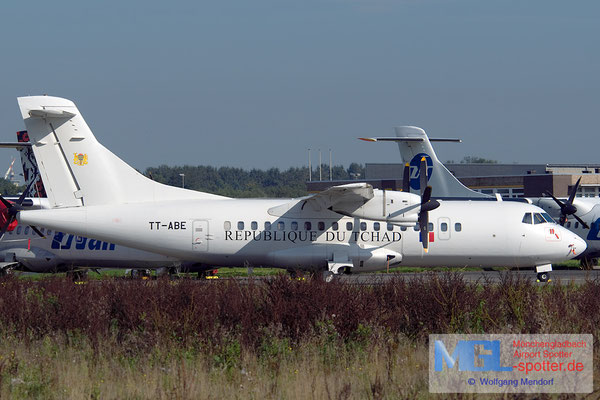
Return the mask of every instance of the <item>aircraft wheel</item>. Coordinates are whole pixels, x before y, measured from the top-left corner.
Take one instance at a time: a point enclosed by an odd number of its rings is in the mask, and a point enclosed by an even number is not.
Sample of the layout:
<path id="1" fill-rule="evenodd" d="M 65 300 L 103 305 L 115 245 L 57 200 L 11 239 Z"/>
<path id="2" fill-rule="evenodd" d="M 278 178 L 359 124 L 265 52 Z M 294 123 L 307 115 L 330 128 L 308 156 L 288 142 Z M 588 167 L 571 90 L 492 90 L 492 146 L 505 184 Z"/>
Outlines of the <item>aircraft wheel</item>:
<path id="1" fill-rule="evenodd" d="M 537 278 L 538 282 L 548 282 L 548 273 L 546 272 L 541 272 L 537 274 Z"/>
<path id="2" fill-rule="evenodd" d="M 324 281 L 328 283 L 332 282 L 334 278 L 334 274 L 332 271 L 326 270 L 327 271 L 323 271 L 322 277 Z"/>
<path id="3" fill-rule="evenodd" d="M 87 270 L 74 270 L 72 271 L 67 271 L 66 275 L 72 279 L 75 282 L 81 281 L 86 279 L 87 277 Z"/>

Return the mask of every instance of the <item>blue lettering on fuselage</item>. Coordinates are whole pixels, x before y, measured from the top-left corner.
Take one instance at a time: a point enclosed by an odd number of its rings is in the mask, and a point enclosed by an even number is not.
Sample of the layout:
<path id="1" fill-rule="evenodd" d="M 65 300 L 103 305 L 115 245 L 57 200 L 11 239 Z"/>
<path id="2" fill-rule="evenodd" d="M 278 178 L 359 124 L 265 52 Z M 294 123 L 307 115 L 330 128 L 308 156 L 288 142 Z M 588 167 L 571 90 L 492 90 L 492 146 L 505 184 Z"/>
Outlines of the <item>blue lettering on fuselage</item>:
<path id="1" fill-rule="evenodd" d="M 588 233 L 586 240 L 600 240 L 599 233 L 600 235 L 600 218 L 597 219 L 597 220 L 593 222 Z"/>
<path id="2" fill-rule="evenodd" d="M 77 236 L 70 234 L 66 234 L 62 232 L 55 232 L 51 246 L 52 249 L 65 249 L 63 250 L 71 249 L 74 238 L 75 240 L 75 245 L 74 249 L 79 250 L 85 250 L 86 248 L 89 250 L 115 251 L 116 245 L 114 244 L 93 239 L 89 239 L 85 237 Z"/>

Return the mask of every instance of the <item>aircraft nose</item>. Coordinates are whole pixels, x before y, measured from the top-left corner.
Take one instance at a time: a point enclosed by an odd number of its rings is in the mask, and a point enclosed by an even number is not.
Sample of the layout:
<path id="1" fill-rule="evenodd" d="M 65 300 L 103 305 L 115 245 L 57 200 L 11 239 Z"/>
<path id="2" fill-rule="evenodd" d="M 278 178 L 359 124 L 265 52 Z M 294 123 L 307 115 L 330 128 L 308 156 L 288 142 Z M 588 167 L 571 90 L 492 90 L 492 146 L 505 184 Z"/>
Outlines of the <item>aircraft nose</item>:
<path id="1" fill-rule="evenodd" d="M 567 233 L 565 236 L 569 239 L 567 240 L 568 250 L 568 258 L 571 259 L 580 255 L 586 250 L 587 246 L 586 241 L 579 236 L 565 229 Z"/>

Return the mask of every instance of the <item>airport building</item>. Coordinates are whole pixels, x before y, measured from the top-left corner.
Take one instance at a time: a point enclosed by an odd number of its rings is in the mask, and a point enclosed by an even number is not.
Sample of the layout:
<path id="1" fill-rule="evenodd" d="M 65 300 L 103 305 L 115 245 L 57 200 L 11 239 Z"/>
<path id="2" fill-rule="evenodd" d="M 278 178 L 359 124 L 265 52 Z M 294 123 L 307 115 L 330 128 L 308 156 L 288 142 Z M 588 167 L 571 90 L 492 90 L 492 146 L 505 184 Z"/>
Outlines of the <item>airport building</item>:
<path id="1" fill-rule="evenodd" d="M 600 164 L 480 164 L 444 164 L 465 186 L 483 193 L 492 195 L 497 193 L 507 198 L 524 197 L 541 197 L 548 191 L 559 197 L 566 197 L 579 178 L 582 178 L 577 197 L 600 197 Z M 393 190 L 398 190 L 402 189 L 403 164 L 368 163 L 365 167 L 365 177 L 360 177 L 356 180 L 371 183 L 375 188 Z M 330 186 L 354 182 L 356 181 L 315 181 L 307 182 L 308 192 L 315 192 L 323 190 Z"/>

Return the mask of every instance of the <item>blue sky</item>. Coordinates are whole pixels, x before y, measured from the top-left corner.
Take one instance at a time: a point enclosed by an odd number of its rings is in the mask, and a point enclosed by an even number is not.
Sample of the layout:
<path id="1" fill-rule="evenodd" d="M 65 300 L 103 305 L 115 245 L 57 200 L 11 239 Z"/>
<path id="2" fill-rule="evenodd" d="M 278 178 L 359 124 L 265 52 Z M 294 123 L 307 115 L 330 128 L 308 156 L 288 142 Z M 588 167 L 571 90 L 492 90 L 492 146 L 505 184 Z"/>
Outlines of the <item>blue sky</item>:
<path id="1" fill-rule="evenodd" d="M 6 2 L 0 15 L 0 119 L 3 129 L 0 140 L 13 141 L 13 133 L 23 127 L 16 104 L 16 96 L 45 93 L 74 100 L 101 143 L 135 167 L 188 164 L 258 168 L 301 166 L 307 163 L 307 148 L 322 149 L 325 160 L 331 147 L 335 164 L 399 161 L 397 147 L 389 144 L 371 144 L 358 141 L 357 136 L 392 136 L 394 125 L 418 125 L 434 137 L 461 137 L 464 144 L 438 144 L 439 158 L 459 160 L 466 155 L 477 155 L 505 162 L 573 163 L 600 163 L 597 149 L 600 138 L 597 115 L 600 111 L 600 4 L 596 1 L 337 0 L 171 1 L 119 1 L 89 2 L 59 1 Z M 6 166 L 12 153 L 6 152 Z"/>

